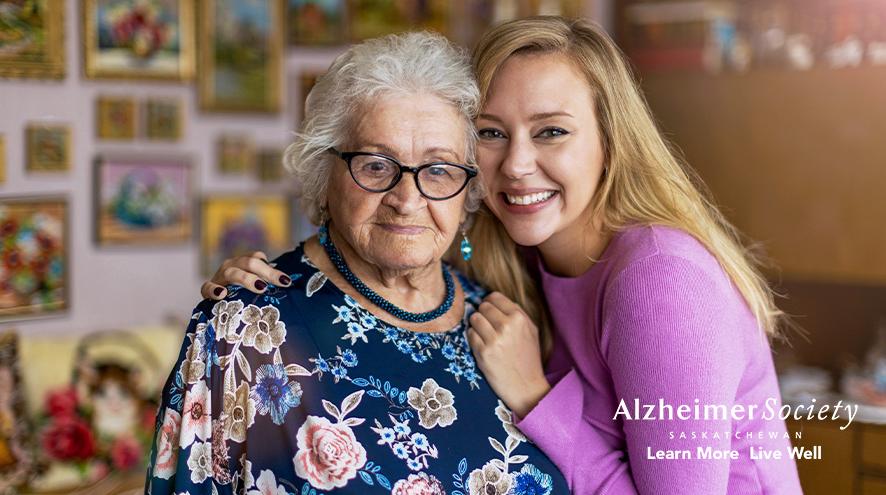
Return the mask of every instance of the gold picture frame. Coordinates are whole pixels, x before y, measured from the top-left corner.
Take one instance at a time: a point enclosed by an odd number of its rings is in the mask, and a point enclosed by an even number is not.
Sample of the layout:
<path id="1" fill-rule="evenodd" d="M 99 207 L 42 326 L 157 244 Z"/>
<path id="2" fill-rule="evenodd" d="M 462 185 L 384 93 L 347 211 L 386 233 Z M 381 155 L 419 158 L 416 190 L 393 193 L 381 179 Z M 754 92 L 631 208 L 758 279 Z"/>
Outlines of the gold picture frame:
<path id="1" fill-rule="evenodd" d="M 65 0 L 40 0 L 32 3 L 35 8 L 26 11 L 24 5 L 17 5 L 12 1 L 6 8 L 5 16 L 19 22 L 6 22 L 0 26 L 0 77 L 62 79 L 65 75 L 64 22 Z"/>
<path id="2" fill-rule="evenodd" d="M 206 0 L 200 3 L 198 30 L 199 61 L 198 82 L 199 104 L 203 111 L 274 113 L 280 111 L 281 101 L 282 56 L 285 44 L 283 3 L 279 0 L 253 0 L 247 3 L 242 0 Z M 231 28 L 220 34 L 215 28 L 220 25 L 237 26 L 248 25 L 249 29 Z M 242 10 L 251 9 L 248 21 L 242 23 L 237 17 Z M 240 39 L 235 37 L 248 33 L 256 38 Z M 236 3 L 241 8 L 235 9 L 230 6 Z"/>
<path id="3" fill-rule="evenodd" d="M 70 170 L 71 160 L 71 129 L 68 125 L 58 124 L 31 124 L 26 127 L 25 135 L 26 149 L 26 168 L 28 172 L 62 172 Z"/>
<path id="4" fill-rule="evenodd" d="M 184 81 L 192 80 L 195 72 L 196 43 L 194 27 L 196 2 L 189 0 L 158 1 L 154 0 L 82 0 L 83 52 L 85 77 L 92 79 L 142 79 Z M 130 15 L 137 20 L 146 36 L 139 36 L 137 29 L 119 30 L 123 33 L 117 39 L 112 35 L 100 37 L 99 32 L 115 33 L 114 22 L 126 22 L 125 16 Z M 175 33 L 170 37 L 153 33 Z"/>
<path id="5" fill-rule="evenodd" d="M 173 97 L 157 97 L 145 100 L 143 109 L 145 137 L 150 140 L 178 141 L 182 138 L 184 122 L 183 113 L 183 107 L 181 99 Z"/>
<path id="6" fill-rule="evenodd" d="M 96 137 L 105 140 L 134 140 L 136 136 L 137 120 L 137 105 L 134 97 L 122 96 L 99 96 L 96 100 Z"/>
<path id="7" fill-rule="evenodd" d="M 70 241 L 68 197 L 62 195 L 7 197 L 0 198 L 0 221 L 14 227 L 0 233 L 0 258 L 6 259 L 9 250 L 21 253 L 25 249 L 17 245 L 24 239 L 33 239 L 34 232 L 40 239 L 38 251 L 30 253 L 28 260 L 6 268 L 8 280 L 32 280 L 29 284 L 0 284 L 0 322 L 56 315 L 68 310 L 70 297 L 69 282 L 69 257 Z M 29 236 L 18 235 L 23 231 L 31 232 Z"/>

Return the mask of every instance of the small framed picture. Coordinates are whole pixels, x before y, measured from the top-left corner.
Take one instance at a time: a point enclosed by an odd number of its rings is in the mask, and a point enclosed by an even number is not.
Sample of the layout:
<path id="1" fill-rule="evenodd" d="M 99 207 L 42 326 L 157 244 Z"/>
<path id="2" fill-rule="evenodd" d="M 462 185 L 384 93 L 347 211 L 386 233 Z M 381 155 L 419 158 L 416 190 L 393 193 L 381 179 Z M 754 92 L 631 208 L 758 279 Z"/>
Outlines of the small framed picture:
<path id="1" fill-rule="evenodd" d="M 8 1 L 0 2 L 2 6 L 2 21 L 0 21 L 0 77 L 63 79 L 65 74 L 64 22 L 65 0 L 44 0 L 42 1 Z"/>
<path id="2" fill-rule="evenodd" d="M 252 139 L 247 136 L 230 134 L 220 136 L 217 142 L 217 157 L 218 171 L 223 174 L 241 175 L 249 173 L 254 169 L 256 158 L 254 145 Z"/>
<path id="3" fill-rule="evenodd" d="M 0 264 L 3 274 L 0 284 L 0 319 L 4 320 L 46 316 L 65 311 L 68 306 L 68 258 L 69 244 L 68 221 L 68 203 L 66 198 L 57 196 L 43 196 L 28 198 L 0 198 Z"/>
<path id="4" fill-rule="evenodd" d="M 227 258 L 260 250 L 273 257 L 292 248 L 291 197 L 287 195 L 256 194 L 252 195 L 222 196 L 210 196 L 203 198 L 200 221 L 201 231 L 201 254 L 203 270 L 207 274 Z"/>
<path id="5" fill-rule="evenodd" d="M 71 160 L 71 128 L 66 125 L 44 124 L 31 124 L 26 129 L 26 140 L 27 171 L 32 172 L 62 172 L 70 170 Z"/>
<path id="6" fill-rule="evenodd" d="M 305 113 L 305 106 L 308 95 L 318 80 L 324 73 L 324 71 L 316 70 L 318 71 L 305 71 L 299 74 L 297 83 L 300 91 L 298 96 L 299 108 L 299 122 L 296 123 L 296 129 L 304 119 Z"/>
<path id="7" fill-rule="evenodd" d="M 148 139 L 153 140 L 159 140 L 176 141 L 182 138 L 183 130 L 183 122 L 182 107 L 181 100 L 174 98 L 152 98 L 145 101 L 144 105 L 145 125 L 145 134 Z"/>
<path id="8" fill-rule="evenodd" d="M 321 45 L 340 44 L 346 41 L 345 27 L 347 18 L 346 13 L 346 0 L 288 0 L 288 39 L 290 44 L 299 45 Z"/>
<path id="9" fill-rule="evenodd" d="M 145 157 L 139 158 L 98 157 L 94 163 L 95 191 L 95 238 L 98 245 L 129 244 L 150 245 L 187 243 L 192 237 L 192 173 L 189 159 L 178 157 Z"/>
<path id="10" fill-rule="evenodd" d="M 283 155 L 283 150 L 276 148 L 267 148 L 259 150 L 257 158 L 256 165 L 258 179 L 264 182 L 279 182 L 284 178 Z"/>
<path id="11" fill-rule="evenodd" d="M 87 78 L 189 80 L 193 77 L 195 66 L 194 2 L 190 0 L 82 0 L 84 47 L 84 67 Z"/>
<path id="12" fill-rule="evenodd" d="M 96 99 L 96 133 L 98 138 L 109 140 L 133 140 L 136 135 L 136 101 L 134 97 L 116 96 L 103 96 Z"/>
<path id="13" fill-rule="evenodd" d="M 280 90 L 281 69 L 284 44 L 282 2 L 277 0 L 205 0 L 199 3 L 202 8 L 198 25 L 200 70 L 198 74 L 198 88 L 200 107 L 207 111 L 238 112 L 279 112 L 281 103 Z"/>

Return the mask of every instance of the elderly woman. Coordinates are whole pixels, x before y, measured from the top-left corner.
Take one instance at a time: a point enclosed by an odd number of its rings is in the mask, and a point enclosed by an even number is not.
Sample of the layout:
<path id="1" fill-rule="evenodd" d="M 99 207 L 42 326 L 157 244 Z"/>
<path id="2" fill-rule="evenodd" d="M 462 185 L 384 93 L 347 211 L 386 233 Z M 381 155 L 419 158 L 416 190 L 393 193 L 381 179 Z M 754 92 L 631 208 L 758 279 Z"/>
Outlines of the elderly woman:
<path id="1" fill-rule="evenodd" d="M 302 187 L 302 205 L 321 233 L 274 261 L 285 279 L 257 295 L 232 285 L 224 301 L 203 301 L 192 315 L 180 355 L 164 389 L 146 487 L 148 494 L 249 493 L 544 494 L 568 492 L 564 479 L 548 458 L 513 426 L 512 416 L 478 371 L 465 337 L 466 322 L 484 297 L 484 290 L 441 261 L 481 197 L 472 158 L 475 136 L 471 123 L 478 108 L 478 91 L 464 55 L 438 35 L 416 33 L 367 41 L 339 57 L 310 94 L 305 125 L 287 154 L 287 165 Z"/>

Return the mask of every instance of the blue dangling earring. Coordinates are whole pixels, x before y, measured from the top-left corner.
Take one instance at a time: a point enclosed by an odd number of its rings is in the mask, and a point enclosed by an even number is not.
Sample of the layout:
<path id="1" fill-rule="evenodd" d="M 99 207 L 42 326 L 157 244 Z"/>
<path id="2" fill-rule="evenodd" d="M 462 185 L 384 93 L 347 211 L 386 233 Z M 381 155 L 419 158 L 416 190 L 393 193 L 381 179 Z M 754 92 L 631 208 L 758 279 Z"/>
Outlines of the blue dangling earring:
<path id="1" fill-rule="evenodd" d="M 464 261 L 469 261 L 471 258 L 473 249 L 471 244 L 467 237 L 466 233 L 463 227 L 462 232 L 463 238 L 460 245 L 460 250 Z"/>

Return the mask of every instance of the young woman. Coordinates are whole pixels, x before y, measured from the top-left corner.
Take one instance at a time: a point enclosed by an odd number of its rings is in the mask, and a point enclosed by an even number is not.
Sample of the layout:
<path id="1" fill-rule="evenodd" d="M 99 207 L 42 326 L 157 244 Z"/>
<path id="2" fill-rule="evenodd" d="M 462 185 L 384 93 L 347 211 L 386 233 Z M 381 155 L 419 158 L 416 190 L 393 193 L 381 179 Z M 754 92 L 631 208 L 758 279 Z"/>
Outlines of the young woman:
<path id="1" fill-rule="evenodd" d="M 558 465 L 574 494 L 607 493 L 801 493 L 784 422 L 771 413 L 781 406 L 768 340 L 777 336 L 782 314 L 773 304 L 773 295 L 735 231 L 707 197 L 700 183 L 664 141 L 619 50 L 601 30 L 583 21 L 538 17 L 509 22 L 489 31 L 474 50 L 474 66 L 482 96 L 477 159 L 487 191 L 486 208 L 478 213 L 468 235 L 475 248 L 467 269 L 474 278 L 494 290 L 471 319 L 468 338 L 477 361 L 493 389 L 517 417 L 516 425 Z M 275 281 L 280 274 L 242 258 L 228 261 L 202 293 L 224 295 L 224 282 L 253 286 L 258 277 Z M 550 323 L 537 303 L 536 286 L 542 289 Z M 761 460 L 760 451 L 780 453 Z"/>

